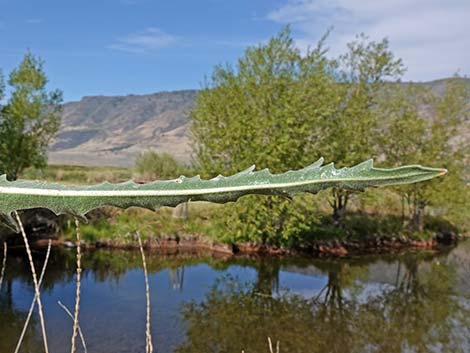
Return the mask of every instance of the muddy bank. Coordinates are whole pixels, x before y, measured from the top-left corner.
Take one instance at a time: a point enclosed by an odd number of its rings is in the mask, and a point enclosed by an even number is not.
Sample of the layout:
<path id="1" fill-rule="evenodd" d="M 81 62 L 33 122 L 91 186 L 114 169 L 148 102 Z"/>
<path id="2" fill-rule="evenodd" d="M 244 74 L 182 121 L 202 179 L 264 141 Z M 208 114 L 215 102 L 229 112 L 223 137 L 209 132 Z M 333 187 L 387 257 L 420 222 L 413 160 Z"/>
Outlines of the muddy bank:
<path id="1" fill-rule="evenodd" d="M 169 253 L 176 252 L 209 251 L 221 255 L 230 256 L 239 254 L 254 255 L 307 255 L 315 258 L 324 257 L 339 257 L 394 253 L 406 251 L 433 250 L 437 251 L 444 247 L 455 245 L 458 241 L 459 237 L 452 233 L 440 233 L 430 240 L 415 240 L 402 237 L 369 237 L 358 240 L 341 240 L 315 241 L 303 247 L 289 248 L 252 243 L 236 244 L 224 244 L 199 235 L 171 236 L 160 238 L 150 238 L 143 243 L 144 248 L 151 251 Z M 139 248 L 137 238 L 125 241 L 117 240 L 101 240 L 90 243 L 82 243 L 82 248 L 89 249 L 105 248 L 112 249 L 126 249 L 133 250 Z M 74 248 L 75 243 L 58 239 L 52 239 L 53 246 L 58 246 Z M 34 246 L 40 247 L 47 246 L 48 239 L 41 239 L 34 242 Z"/>

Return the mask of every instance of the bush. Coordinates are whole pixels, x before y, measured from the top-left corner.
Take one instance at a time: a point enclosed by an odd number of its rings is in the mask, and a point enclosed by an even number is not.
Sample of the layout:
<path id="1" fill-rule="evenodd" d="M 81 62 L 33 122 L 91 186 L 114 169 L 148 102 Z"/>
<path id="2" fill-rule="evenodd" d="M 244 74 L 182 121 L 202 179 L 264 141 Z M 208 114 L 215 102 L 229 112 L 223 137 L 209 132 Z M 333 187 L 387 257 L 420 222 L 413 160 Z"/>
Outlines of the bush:
<path id="1" fill-rule="evenodd" d="M 253 242 L 259 244 L 278 246 L 295 246 L 318 222 L 318 216 L 317 204 L 311 195 L 299 196 L 292 200 L 281 197 L 265 196 L 256 196 L 250 195 L 238 200 L 236 204 L 231 204 L 215 209 L 212 217 L 214 221 L 212 229 L 220 240 L 229 243 L 240 243 Z"/>
<path id="2" fill-rule="evenodd" d="M 144 151 L 136 159 L 135 169 L 140 176 L 146 180 L 167 179 L 176 178 L 187 171 L 188 168 L 178 161 L 168 153 L 158 153 L 154 151 Z"/>

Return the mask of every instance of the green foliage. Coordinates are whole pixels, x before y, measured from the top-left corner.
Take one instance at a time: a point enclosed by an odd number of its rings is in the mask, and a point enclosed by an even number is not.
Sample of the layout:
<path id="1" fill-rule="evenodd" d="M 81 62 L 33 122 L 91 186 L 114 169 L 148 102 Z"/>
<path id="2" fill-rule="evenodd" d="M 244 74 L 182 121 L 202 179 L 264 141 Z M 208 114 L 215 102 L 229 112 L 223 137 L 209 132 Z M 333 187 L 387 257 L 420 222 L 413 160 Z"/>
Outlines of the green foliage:
<path id="1" fill-rule="evenodd" d="M 388 41 L 384 39 L 379 42 L 369 41 L 365 35 L 359 35 L 354 42 L 347 43 L 347 52 L 338 58 L 339 67 L 338 74 L 340 78 L 335 87 L 338 101 L 338 111 L 332 118 L 324 121 L 323 138 L 319 146 L 321 154 L 328 160 L 333 160 L 341 166 L 355 164 L 362 160 L 378 155 L 377 135 L 380 104 L 379 97 L 383 88 L 391 82 L 395 82 L 400 78 L 404 71 L 403 65 L 400 59 L 396 59 L 390 50 Z"/>
<path id="2" fill-rule="evenodd" d="M 104 183 L 92 186 L 82 186 L 22 180 L 8 181 L 4 174 L 0 179 L 0 213 L 6 215 L 12 221 L 10 214 L 17 210 L 36 208 L 47 208 L 57 214 L 69 214 L 81 218 L 91 210 L 105 206 L 114 206 L 124 208 L 135 206 L 155 210 L 163 206 L 175 206 L 186 201 L 206 201 L 220 203 L 235 201 L 242 196 L 251 194 L 291 196 L 301 193 L 317 193 L 322 190 L 332 187 L 349 190 L 361 190 L 365 188 L 413 183 L 430 179 L 446 173 L 443 169 L 428 168 L 420 166 L 407 166 L 391 169 L 374 168 L 372 159 L 350 168 L 336 169 L 333 164 L 322 166 L 323 160 L 321 159 L 315 163 L 305 168 L 280 174 L 272 174 L 266 169 L 256 172 L 251 168 L 228 177 L 219 176 L 209 180 L 203 180 L 198 176 L 187 178 L 183 176 L 173 180 L 161 181 L 139 184 L 131 181 L 118 184 Z"/>
<path id="3" fill-rule="evenodd" d="M 341 166 L 355 163 L 371 156 L 379 156 L 378 145 L 379 113 L 381 106 L 378 98 L 385 86 L 397 81 L 405 71 L 401 60 L 395 58 L 389 47 L 388 39 L 384 39 L 379 42 L 369 41 L 367 36 L 361 34 L 353 41 L 347 44 L 347 52 L 338 58 L 338 71 L 339 81 L 336 85 L 336 93 L 338 101 L 338 111 L 333 117 L 322 122 L 322 137 L 317 149 L 328 160 L 333 160 Z M 333 189 L 332 193 L 333 199 L 330 203 L 333 209 L 333 220 L 338 226 L 342 224 L 350 198 L 349 192 Z"/>
<path id="4" fill-rule="evenodd" d="M 2 71 L 0 69 L 0 102 L 4 97 L 4 93 L 5 87 L 3 75 Z"/>
<path id="5" fill-rule="evenodd" d="M 8 175 L 9 179 L 16 179 L 20 173 L 28 167 L 43 168 L 47 162 L 46 150 L 49 143 L 59 129 L 62 96 L 60 91 L 46 91 L 47 78 L 43 68 L 43 62 L 28 51 L 17 69 L 13 69 L 9 77 L 8 83 L 12 90 L 11 96 L 3 107 L 0 106 L 0 170 Z M 3 90 L 0 79 L 0 97 Z"/>
<path id="6" fill-rule="evenodd" d="M 268 167 L 275 171 L 297 168 L 310 162 L 322 152 L 318 148 L 322 136 L 321 122 L 331 119 L 338 110 L 337 86 L 332 71 L 335 63 L 327 59 L 323 43 L 325 38 L 313 49 L 303 56 L 290 35 L 290 29 L 286 27 L 266 44 L 249 47 L 236 66 L 216 66 L 212 76 L 198 95 L 195 107 L 191 113 L 191 130 L 198 164 L 204 175 L 212 175 L 221 170 L 233 172 L 254 163 L 261 168 Z M 222 220 L 228 226 L 222 232 L 236 237 L 256 240 L 274 238 L 283 231 L 287 209 L 289 205 L 288 201 L 269 197 L 243 200 L 226 213 Z M 258 226 L 266 227 L 259 230 Z"/>
<path id="7" fill-rule="evenodd" d="M 104 208 L 93 211 L 88 215 L 89 222 L 81 225 L 82 238 L 87 242 L 92 243 L 96 241 L 111 241 L 115 245 L 137 245 L 135 236 L 136 230 L 140 233 L 143 240 L 158 239 L 172 237 L 182 237 L 203 234 L 207 240 L 211 238 L 210 230 L 213 224 L 208 224 L 208 218 L 213 212 L 215 205 L 206 203 L 190 203 L 189 207 L 192 217 L 185 221 L 173 218 L 170 208 L 163 208 L 157 212 L 139 209 L 130 209 L 126 211 L 110 208 Z M 72 241 L 76 238 L 76 229 L 72 222 L 65 222 L 63 226 L 62 235 L 64 239 L 68 239 Z M 215 234 L 213 238 L 221 242 L 219 234 Z"/>
<path id="8" fill-rule="evenodd" d="M 186 172 L 188 168 L 178 161 L 171 155 L 167 153 L 158 153 L 154 151 L 144 151 L 138 156 L 135 163 L 135 168 L 138 174 L 146 180 L 150 180 L 167 179 L 176 178 Z"/>
<path id="9" fill-rule="evenodd" d="M 407 203 L 409 218 L 413 227 L 417 230 L 422 230 L 424 226 L 424 216 L 425 208 L 432 206 L 435 213 L 439 213 L 456 222 L 462 224 L 468 216 L 467 210 L 470 193 L 468 182 L 465 177 L 470 157 L 470 144 L 468 139 L 458 139 L 459 131 L 469 118 L 470 87 L 465 81 L 457 77 L 447 81 L 445 92 L 441 95 L 437 95 L 418 85 L 396 86 L 390 87 L 383 98 L 388 104 L 383 113 L 386 126 L 381 143 L 387 163 L 392 166 L 411 161 L 422 163 L 438 164 L 446 167 L 450 172 L 448 177 L 442 180 L 429 183 L 400 188 L 400 192 Z M 434 118 L 430 119 L 422 114 L 423 109 Z"/>
<path id="10" fill-rule="evenodd" d="M 192 123 L 191 128 L 200 167 L 205 174 L 211 175 L 223 169 L 232 173 L 253 163 L 262 168 L 268 167 L 277 172 L 291 168 L 297 168 L 312 162 L 320 152 L 316 151 L 316 139 L 319 135 L 317 122 L 333 115 L 333 78 L 327 71 L 329 63 L 325 56 L 321 43 L 304 57 L 295 46 L 287 27 L 277 37 L 273 38 L 266 44 L 248 48 L 243 58 L 239 59 L 236 69 L 229 66 L 217 66 L 211 79 L 198 95 L 197 103 L 191 114 Z"/>
<path id="11" fill-rule="evenodd" d="M 92 243 L 98 240 L 103 239 L 109 239 L 110 237 L 114 237 L 113 229 L 109 222 L 102 219 L 98 222 L 93 224 L 85 224 L 79 228 L 81 232 L 82 237 L 85 242 Z M 77 231 L 72 227 L 68 229 L 72 232 Z M 74 237 L 69 237 L 72 239 Z"/>
<path id="12" fill-rule="evenodd" d="M 348 45 L 346 53 L 337 59 L 328 59 L 325 47 L 326 35 L 303 56 L 295 45 L 288 26 L 267 43 L 248 48 L 235 66 L 217 66 L 209 80 L 198 95 L 196 105 L 191 114 L 191 130 L 198 163 L 205 174 L 212 174 L 218 170 L 234 171 L 255 162 L 260 167 L 268 166 L 276 171 L 288 168 L 297 168 L 319 155 L 342 166 L 355 164 L 372 156 L 378 156 L 378 95 L 387 82 L 398 79 L 404 71 L 401 60 L 395 58 L 386 39 L 379 42 L 370 41 L 363 34 Z M 226 221 L 228 232 L 253 239 L 278 238 L 291 217 L 299 220 L 297 234 L 310 225 L 310 221 L 302 222 L 305 210 L 289 203 L 271 198 L 252 198 L 251 208 L 240 204 Z M 349 191 L 333 188 L 333 199 L 331 203 L 336 221 L 340 223 L 349 200 Z"/>
<path id="13" fill-rule="evenodd" d="M 247 196 L 238 201 L 236 205 L 227 205 L 216 210 L 213 216 L 215 233 L 219 235 L 222 241 L 229 243 L 241 244 L 251 242 L 270 245 L 291 247 L 298 244 L 301 239 L 311 232 L 312 228 L 318 223 L 318 214 L 315 203 L 309 196 L 300 196 L 292 200 L 280 197 L 268 197 L 265 201 L 259 196 Z"/>

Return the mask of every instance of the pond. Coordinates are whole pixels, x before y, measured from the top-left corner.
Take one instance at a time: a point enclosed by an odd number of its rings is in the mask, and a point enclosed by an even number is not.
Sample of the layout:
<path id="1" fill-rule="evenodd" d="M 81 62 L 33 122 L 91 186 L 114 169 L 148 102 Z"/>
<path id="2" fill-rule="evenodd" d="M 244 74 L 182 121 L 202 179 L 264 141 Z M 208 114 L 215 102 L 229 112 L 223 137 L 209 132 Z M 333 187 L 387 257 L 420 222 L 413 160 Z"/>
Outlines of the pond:
<path id="1" fill-rule="evenodd" d="M 173 254 L 147 253 L 151 298 L 153 344 L 155 352 L 216 352 L 257 353 L 268 352 L 268 336 L 275 344 L 278 340 L 281 352 L 470 352 L 470 242 L 461 242 L 458 246 L 437 254 L 426 252 L 388 256 L 329 260 L 318 260 L 302 258 L 253 258 L 241 257 L 223 258 L 210 254 Z M 96 250 L 84 252 L 80 321 L 89 352 L 110 353 L 145 352 L 145 285 L 139 251 Z M 71 311 L 74 307 L 75 285 L 75 250 L 53 249 L 42 288 L 42 293 L 50 353 L 69 352 L 72 321 L 57 303 L 61 300 Z M 23 248 L 9 252 L 4 282 L 0 292 L 0 353 L 13 352 L 29 308 L 34 291 Z M 39 319 L 35 312 L 21 352 L 40 352 L 42 348 Z M 36 266 L 40 270 L 46 250 L 35 250 Z M 83 350 L 78 341 L 78 353 Z"/>

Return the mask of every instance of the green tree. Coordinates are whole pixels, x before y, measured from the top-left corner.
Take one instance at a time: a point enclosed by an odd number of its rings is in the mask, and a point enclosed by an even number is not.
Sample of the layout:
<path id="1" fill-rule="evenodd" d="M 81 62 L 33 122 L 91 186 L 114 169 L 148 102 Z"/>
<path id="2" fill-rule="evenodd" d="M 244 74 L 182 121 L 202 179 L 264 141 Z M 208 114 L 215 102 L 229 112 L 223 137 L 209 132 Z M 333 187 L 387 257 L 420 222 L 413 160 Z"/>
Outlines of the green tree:
<path id="1" fill-rule="evenodd" d="M 150 151 L 141 152 L 137 158 L 135 164 L 135 169 L 140 176 L 149 181 L 160 179 L 167 179 L 176 178 L 182 174 L 188 169 L 181 163 L 177 161 L 174 157 L 167 153 L 159 153 L 149 150 Z"/>
<path id="2" fill-rule="evenodd" d="M 398 86 L 390 87 L 389 92 L 384 98 L 388 104 L 384 119 L 387 125 L 383 138 L 383 152 L 387 159 L 387 163 L 393 166 L 402 163 L 417 163 L 429 165 L 439 165 L 449 169 L 449 175 L 440 180 L 403 187 L 399 189 L 408 206 L 408 212 L 410 224 L 414 230 L 421 232 L 424 228 L 425 212 L 429 205 L 441 210 L 448 216 L 455 216 L 464 210 L 469 197 L 469 189 L 465 179 L 465 169 L 468 165 L 470 146 L 468 140 L 461 137 L 460 131 L 469 117 L 470 87 L 464 80 L 456 77 L 447 81 L 444 93 L 438 95 L 419 85 Z"/>
<path id="3" fill-rule="evenodd" d="M 1 70 L 0 71 L 0 104 L 3 99 L 4 97 L 4 92 L 5 88 L 3 74 Z"/>
<path id="4" fill-rule="evenodd" d="M 304 167 L 318 158 L 321 153 L 320 145 L 323 121 L 330 119 L 336 112 L 338 104 L 336 79 L 333 70 L 334 63 L 327 59 L 323 39 L 303 56 L 290 36 L 290 31 L 287 27 L 267 43 L 248 48 L 235 66 L 217 66 L 212 75 L 198 95 L 196 104 L 190 115 L 192 122 L 191 129 L 197 160 L 203 174 L 209 177 L 221 171 L 232 173 L 256 164 L 258 168 L 269 168 L 273 172 L 281 172 L 288 169 Z M 225 223 L 234 229 L 229 231 L 244 236 L 248 231 L 258 241 L 265 243 L 269 237 L 276 238 L 284 229 L 290 201 L 276 197 L 259 198 L 251 197 L 243 199 L 236 205 L 238 212 L 226 212 L 230 220 Z"/>
<path id="5" fill-rule="evenodd" d="M 325 47 L 326 35 L 303 56 L 291 37 L 290 31 L 287 27 L 267 43 L 248 48 L 235 67 L 218 65 L 198 96 L 195 107 L 191 113 L 192 124 L 191 129 L 197 160 L 204 174 L 212 175 L 221 170 L 232 173 L 249 166 L 254 163 L 260 168 L 269 167 L 273 173 L 306 166 L 322 155 L 328 161 L 335 161 L 340 167 L 353 165 L 378 155 L 377 133 L 378 128 L 378 93 L 392 80 L 398 80 L 404 71 L 401 60 L 395 58 L 386 39 L 379 42 L 370 41 L 362 34 L 356 41 L 349 43 L 347 52 L 336 60 L 328 59 Z M 239 212 L 228 211 L 230 233 L 240 237 L 247 236 L 252 240 L 264 242 L 286 236 L 286 229 L 292 230 L 292 234 L 303 232 L 311 223 L 313 217 L 299 223 L 314 207 L 300 207 L 297 201 L 291 202 L 277 197 L 259 198 L 251 197 L 243 200 L 235 207 Z M 332 205 L 334 224 L 341 225 L 351 193 L 340 190 L 333 190 Z"/>
<path id="6" fill-rule="evenodd" d="M 48 92 L 46 88 L 47 78 L 43 68 L 43 61 L 27 52 L 19 66 L 10 73 L 8 83 L 12 90 L 11 96 L 0 112 L 0 171 L 6 174 L 11 179 L 16 179 L 27 167 L 42 168 L 47 164 L 46 148 L 57 132 L 60 124 L 60 119 L 62 96 L 61 92 L 57 90 Z"/>
<path id="7" fill-rule="evenodd" d="M 379 129 L 378 118 L 381 107 L 379 98 L 384 88 L 392 82 L 399 80 L 405 70 L 401 60 L 396 58 L 389 48 L 389 43 L 387 39 L 377 42 L 369 40 L 367 36 L 361 34 L 353 41 L 347 44 L 347 50 L 345 54 L 340 56 L 338 60 L 339 65 L 338 102 L 339 109 L 332 119 L 326 120 L 323 129 L 323 140 L 320 151 L 327 160 L 334 161 L 340 167 L 355 165 L 365 160 L 379 155 L 377 138 Z M 333 220 L 336 225 L 342 224 L 350 197 L 350 192 L 343 190 L 333 189 L 331 205 L 333 209 Z"/>
<path id="8" fill-rule="evenodd" d="M 254 163 L 260 168 L 268 167 L 274 172 L 280 172 L 288 168 L 298 168 L 318 158 L 317 141 L 321 134 L 319 122 L 332 116 L 336 98 L 334 77 L 330 71 L 331 62 L 326 59 L 323 40 L 303 57 L 290 35 L 290 31 L 287 27 L 267 43 L 248 48 L 243 57 L 239 59 L 235 69 L 229 65 L 216 67 L 211 78 L 204 86 L 198 96 L 196 105 L 190 114 L 192 122 L 191 130 L 198 161 L 203 172 L 208 175 L 223 171 L 233 173 Z"/>
<path id="9" fill-rule="evenodd" d="M 167 153 L 159 153 L 149 150 L 150 151 L 141 152 L 136 160 L 135 168 L 138 174 L 147 181 L 151 181 L 159 179 L 169 179 L 176 178 L 181 175 L 188 173 L 190 169 L 175 159 L 174 157 Z M 189 207 L 187 202 L 177 205 L 173 210 L 172 215 L 174 218 L 187 219 L 189 216 Z"/>

